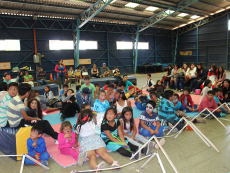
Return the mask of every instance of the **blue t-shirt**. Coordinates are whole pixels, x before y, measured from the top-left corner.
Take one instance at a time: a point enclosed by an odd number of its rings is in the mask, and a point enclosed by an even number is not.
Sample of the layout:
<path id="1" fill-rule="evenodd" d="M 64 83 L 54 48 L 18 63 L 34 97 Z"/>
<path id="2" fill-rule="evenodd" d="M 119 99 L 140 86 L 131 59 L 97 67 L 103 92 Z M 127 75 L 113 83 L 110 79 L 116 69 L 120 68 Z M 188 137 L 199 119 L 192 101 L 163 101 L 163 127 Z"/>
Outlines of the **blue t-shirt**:
<path id="1" fill-rule="evenodd" d="M 154 111 L 151 117 L 145 110 L 144 112 L 142 112 L 140 116 L 140 120 L 139 127 L 141 127 L 141 120 L 145 121 L 145 125 L 149 127 L 151 127 L 155 121 L 156 122 L 159 121 L 159 117 L 158 116 Z"/>
<path id="2" fill-rule="evenodd" d="M 60 65 L 58 69 L 59 71 L 63 71 L 64 72 L 64 66 L 60 67 Z M 65 73 L 59 73 L 58 71 L 58 75 L 64 75 Z"/>
<path id="3" fill-rule="evenodd" d="M 219 102 L 220 102 L 218 97 L 214 96 L 214 100 L 215 99 L 217 106 Z"/>
<path id="4" fill-rule="evenodd" d="M 177 101 L 177 105 L 174 107 L 177 111 L 177 109 L 180 110 L 180 109 L 182 105 L 183 104 L 179 101 Z"/>
<path id="5" fill-rule="evenodd" d="M 128 90 L 129 85 L 130 86 L 134 86 L 133 85 L 130 81 L 127 80 L 125 89 L 124 90 L 126 93 Z"/>
<path id="6" fill-rule="evenodd" d="M 11 80 L 9 80 L 9 83 L 5 80 L 3 82 L 7 83 L 7 84 L 11 83 Z"/>

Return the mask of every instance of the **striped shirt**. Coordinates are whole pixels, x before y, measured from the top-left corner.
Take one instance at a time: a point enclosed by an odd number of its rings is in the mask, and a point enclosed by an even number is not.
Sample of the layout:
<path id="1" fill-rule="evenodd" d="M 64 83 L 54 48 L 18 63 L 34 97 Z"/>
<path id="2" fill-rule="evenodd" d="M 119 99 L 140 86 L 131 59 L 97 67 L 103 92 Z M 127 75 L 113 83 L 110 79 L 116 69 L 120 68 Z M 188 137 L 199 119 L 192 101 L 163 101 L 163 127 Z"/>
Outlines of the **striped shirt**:
<path id="1" fill-rule="evenodd" d="M 1 102 L 0 107 L 0 127 L 5 127 L 7 123 L 7 111 L 8 105 L 10 101 L 12 98 L 9 94 L 9 93 L 5 96 L 4 96 Z"/>
<path id="2" fill-rule="evenodd" d="M 25 107 L 23 102 L 19 96 L 15 96 L 15 97 L 10 100 L 12 101 L 10 101 L 7 109 L 7 113 L 8 121 L 10 125 L 10 127 L 17 127 L 20 123 L 21 119 L 24 119 L 20 111 L 26 110 L 25 109 Z"/>

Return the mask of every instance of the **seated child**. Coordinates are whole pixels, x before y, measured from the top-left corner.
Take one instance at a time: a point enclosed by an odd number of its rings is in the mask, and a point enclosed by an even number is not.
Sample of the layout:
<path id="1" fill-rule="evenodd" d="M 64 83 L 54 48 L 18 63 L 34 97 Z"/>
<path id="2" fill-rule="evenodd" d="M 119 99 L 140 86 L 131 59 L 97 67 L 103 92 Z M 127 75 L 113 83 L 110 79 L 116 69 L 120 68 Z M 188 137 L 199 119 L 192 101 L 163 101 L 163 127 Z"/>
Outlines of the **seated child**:
<path id="1" fill-rule="evenodd" d="M 81 91 L 80 88 L 81 90 L 81 85 L 77 85 L 76 88 L 76 93 L 80 92 Z"/>
<path id="2" fill-rule="evenodd" d="M 213 91 L 215 95 L 214 94 L 214 98 L 216 102 L 217 106 L 223 105 L 222 104 L 219 99 L 218 97 L 221 95 L 221 91 L 220 88 L 214 88 Z M 228 114 L 229 110 L 226 106 L 227 105 L 224 105 L 219 108 L 222 112 L 222 113 L 227 114 Z"/>
<path id="3" fill-rule="evenodd" d="M 144 93 L 140 94 L 142 95 L 136 96 L 134 100 L 135 100 L 135 104 L 138 109 L 142 111 L 145 111 L 146 110 L 146 106 L 148 99 L 147 98 L 147 94 Z"/>
<path id="4" fill-rule="evenodd" d="M 198 109 L 200 113 L 203 109 L 207 108 L 211 111 L 214 111 L 217 107 L 217 105 L 215 99 L 212 97 L 214 97 L 214 93 L 211 89 L 210 91 L 208 91 L 207 95 L 204 97 L 200 104 L 198 108 Z M 221 117 L 220 114 L 221 110 L 219 109 L 217 109 L 213 114 L 217 117 Z M 201 115 L 204 117 L 210 113 L 208 111 L 204 111 Z M 210 115 L 206 118 L 211 119 L 214 117 L 211 115 Z"/>
<path id="5" fill-rule="evenodd" d="M 224 86 L 223 89 L 223 97 L 224 97 L 222 101 L 223 104 L 224 102 L 229 103 L 230 101 L 230 80 L 229 79 L 225 79 L 227 80 L 224 80 L 223 85 Z"/>
<path id="6" fill-rule="evenodd" d="M 125 95 L 125 96 L 127 99 L 134 94 L 134 89 L 129 90 L 127 93 L 125 92 L 126 84 L 124 81 L 120 81 L 118 85 L 118 89 L 122 91 L 124 91 Z M 133 85 L 133 84 L 132 83 L 132 85 Z"/>
<path id="7" fill-rule="evenodd" d="M 179 100 L 179 95 L 175 93 L 173 95 L 174 97 L 172 102 L 174 105 L 174 109 L 175 107 L 176 111 L 181 109 L 182 105 L 182 104 Z"/>
<path id="8" fill-rule="evenodd" d="M 43 118 L 41 106 L 40 102 L 35 98 L 34 98 L 30 100 L 29 101 L 25 110 L 28 116 L 32 117 L 36 117 L 42 120 Z"/>
<path id="9" fill-rule="evenodd" d="M 106 149 L 119 152 L 122 156 L 128 157 L 132 157 L 132 152 L 131 154 L 130 150 L 134 152 L 135 153 L 138 149 L 139 147 L 135 145 L 134 145 L 126 140 L 125 139 L 122 131 L 122 127 L 119 120 L 115 119 L 116 117 L 116 109 L 115 109 L 111 107 L 106 110 L 106 111 L 103 122 L 102 121 L 101 132 L 101 136 L 104 141 L 106 145 Z M 141 152 L 145 154 L 148 154 L 147 147 L 145 147 Z M 140 159 L 140 154 L 142 153 L 138 153 L 135 157 L 136 160 Z"/>
<path id="10" fill-rule="evenodd" d="M 219 97 L 218 95 L 218 99 L 219 99 L 221 103 L 225 103 L 223 102 L 224 98 L 223 93 L 223 88 L 219 88 L 220 92 Z"/>
<path id="11" fill-rule="evenodd" d="M 86 88 L 83 88 L 81 92 L 76 93 L 76 99 L 79 106 L 80 108 L 81 106 L 81 105 L 85 103 L 89 103 L 91 106 L 92 108 L 94 104 L 94 97 L 92 95 L 92 91 L 91 93 L 88 87 L 84 87 Z"/>
<path id="12" fill-rule="evenodd" d="M 115 92 L 118 88 L 118 86 L 119 82 L 117 81 L 115 81 L 113 82 L 114 86 L 114 87 Z"/>
<path id="13" fill-rule="evenodd" d="M 164 128 L 165 127 L 161 126 L 161 122 L 160 122 L 158 117 L 156 113 L 152 111 L 156 108 L 155 107 L 156 103 L 153 101 L 151 100 L 147 102 L 146 109 L 145 111 L 141 113 L 140 117 L 139 130 L 139 134 L 143 136 L 151 138 L 153 134 L 154 135 L 157 137 L 163 137 L 164 135 Z M 156 126 L 153 125 L 154 122 L 156 122 Z"/>
<path id="14" fill-rule="evenodd" d="M 74 117 L 78 111 L 79 114 L 80 112 L 80 108 L 78 104 L 75 100 L 76 93 L 73 93 L 75 92 L 71 89 L 68 89 L 64 96 L 62 98 L 62 114 L 60 119 L 62 120 L 60 121 L 64 121 L 65 118 L 70 117 Z"/>
<path id="15" fill-rule="evenodd" d="M 61 99 L 64 95 L 65 93 L 68 89 L 68 84 L 64 84 L 63 87 L 63 88 L 60 92 L 59 97 L 59 101 L 61 101 Z"/>
<path id="16" fill-rule="evenodd" d="M 42 163 L 43 165 L 48 166 L 48 160 L 50 156 L 48 152 L 47 151 L 45 141 L 43 137 L 42 138 L 43 132 L 43 127 L 39 125 L 34 125 L 31 130 L 30 137 L 27 141 L 27 145 L 28 155 L 35 159 L 36 160 Z M 27 158 L 25 158 L 25 162 L 24 163 L 25 165 L 32 164 L 36 165 L 36 163 L 32 161 Z"/>
<path id="17" fill-rule="evenodd" d="M 7 88 L 7 83 L 3 82 L 0 82 L 0 104 L 1 102 L 6 95 L 8 95 Z"/>
<path id="18" fill-rule="evenodd" d="M 83 153 L 78 154 L 74 148 L 75 142 L 75 134 L 72 130 L 73 128 L 70 122 L 69 121 L 65 121 L 63 122 L 62 122 L 59 134 L 58 135 L 58 143 L 59 141 L 58 149 L 60 150 L 61 154 L 65 155 L 69 155 L 73 156 L 73 157 L 77 162 L 78 160 L 78 164 L 81 165 L 83 164 L 83 162 L 87 156 L 85 154 L 83 157 Z"/>
<path id="19" fill-rule="evenodd" d="M 179 120 L 180 119 L 176 116 L 175 111 L 174 105 L 171 101 L 173 100 L 173 94 L 174 94 L 172 90 L 166 90 L 164 94 L 165 94 L 165 98 L 162 98 L 161 102 L 159 103 L 158 112 L 158 117 L 161 119 L 167 120 L 165 121 L 172 123 L 170 124 L 175 125 Z M 182 122 L 180 122 L 177 126 L 175 132 L 178 130 L 180 130 L 184 127 L 184 123 Z"/>
<path id="20" fill-rule="evenodd" d="M 118 68 L 119 67 L 115 67 L 114 72 L 114 79 L 115 77 L 117 81 L 121 81 L 122 79 L 120 76 L 120 72 Z"/>
<path id="21" fill-rule="evenodd" d="M 135 85 L 136 88 L 136 93 L 135 93 L 132 95 L 130 96 L 135 96 L 133 97 L 140 95 L 138 94 L 143 93 L 141 92 L 143 91 L 136 87 L 136 85 L 137 85 L 135 80 L 132 81 L 133 86 L 129 86 L 128 89 L 128 91 L 132 90 L 134 87 Z"/>
<path id="22" fill-rule="evenodd" d="M 185 112 L 193 112 L 197 111 L 197 105 L 195 104 L 194 103 L 190 94 L 189 95 L 190 91 L 189 87 L 185 87 L 183 93 L 180 97 L 180 101 L 182 104 L 180 111 L 181 110 Z"/>
<path id="23" fill-rule="evenodd" d="M 85 154 L 88 158 L 90 163 L 90 167 L 93 169 L 104 169 L 105 167 L 105 162 L 101 162 L 101 163 L 97 165 L 97 161 L 96 154 L 97 154 L 103 159 L 110 164 L 111 164 L 111 167 L 115 167 L 119 166 L 119 162 L 117 161 L 107 153 L 105 146 L 105 144 L 100 136 L 96 134 L 95 127 L 95 125 L 93 121 L 93 114 L 91 110 L 90 109 L 86 109 L 82 111 L 78 121 L 75 128 L 76 136 L 75 147 L 79 146 L 78 145 L 78 139 L 80 134 L 81 139 L 79 149 L 80 152 Z M 78 171 L 73 171 L 73 173 L 77 172 Z"/>
<path id="24" fill-rule="evenodd" d="M 160 80 L 158 80 L 153 90 L 154 91 L 157 93 L 157 97 L 163 96 L 164 94 L 164 90 L 165 88 L 162 84 Z M 150 90 L 149 92 L 151 92 Z"/>
<path id="25" fill-rule="evenodd" d="M 111 107 L 112 106 L 115 95 L 114 86 L 113 84 L 110 84 L 107 91 L 106 92 L 106 99 L 109 103 Z"/>
<path id="26" fill-rule="evenodd" d="M 94 100 L 98 99 L 98 93 L 100 89 L 100 84 L 99 83 L 95 83 L 95 89 Z"/>
<path id="27" fill-rule="evenodd" d="M 212 90 L 212 84 L 211 80 L 207 79 L 206 79 L 204 83 L 204 87 L 201 93 L 202 96 L 200 101 L 199 104 L 201 104 L 201 102 L 206 95 L 207 95 L 208 91 Z"/>
<path id="28" fill-rule="evenodd" d="M 51 98 L 55 98 L 55 97 L 52 91 L 51 90 L 50 86 L 48 85 L 45 86 L 45 91 L 44 95 L 47 99 L 48 100 L 53 99 Z"/>
<path id="29" fill-rule="evenodd" d="M 4 74 L 4 78 L 6 78 L 2 81 L 5 82 L 8 84 L 12 82 L 11 81 L 9 77 L 9 74 Z"/>
<path id="30" fill-rule="evenodd" d="M 157 97 L 157 93 L 153 91 L 151 91 L 150 94 L 150 99 L 154 101 L 155 101 L 156 105 L 155 107 L 156 111 L 157 114 L 158 112 L 158 108 L 159 104 L 161 101 L 161 99 Z"/>
<path id="31" fill-rule="evenodd" d="M 104 91 L 108 90 L 108 85 L 109 87 L 110 81 L 108 80 L 105 81 L 105 87 L 104 85 L 103 90 L 106 90 Z"/>
<path id="32" fill-rule="evenodd" d="M 147 91 L 149 91 L 149 90 L 154 88 L 154 83 L 155 85 L 154 81 L 151 80 L 151 74 L 147 74 L 147 80 L 146 84 L 142 87 L 142 89 L 146 87 L 147 85 Z"/>
<path id="33" fill-rule="evenodd" d="M 103 120 L 104 116 L 104 114 L 106 111 L 106 109 L 110 107 L 110 105 L 108 101 L 106 99 L 106 92 L 104 90 L 100 90 L 98 94 L 98 98 L 95 102 L 94 104 L 93 111 L 97 112 L 97 116 L 93 118 L 95 118 L 95 124 L 97 125 L 96 127 L 100 129 L 101 128 L 101 124 Z"/>

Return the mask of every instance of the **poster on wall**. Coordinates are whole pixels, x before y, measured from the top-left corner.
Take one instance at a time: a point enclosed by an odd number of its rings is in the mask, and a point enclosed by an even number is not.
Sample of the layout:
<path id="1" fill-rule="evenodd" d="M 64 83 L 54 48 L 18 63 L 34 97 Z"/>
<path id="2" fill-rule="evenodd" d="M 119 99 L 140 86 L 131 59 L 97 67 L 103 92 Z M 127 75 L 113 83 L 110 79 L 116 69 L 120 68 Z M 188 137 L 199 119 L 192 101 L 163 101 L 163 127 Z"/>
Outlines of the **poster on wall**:
<path id="1" fill-rule="evenodd" d="M 79 65 L 91 64 L 91 59 L 79 59 Z"/>
<path id="2" fill-rule="evenodd" d="M 65 59 L 67 60 L 63 60 L 63 64 L 66 66 L 74 65 L 74 59 Z"/>
<path id="3" fill-rule="evenodd" d="M 188 55 L 192 55 L 192 51 L 180 51 L 180 55 L 187 56 Z"/>
<path id="4" fill-rule="evenodd" d="M 2 62 L 4 63 L 0 63 L 0 70 L 11 69 L 11 63 L 9 62 Z"/>

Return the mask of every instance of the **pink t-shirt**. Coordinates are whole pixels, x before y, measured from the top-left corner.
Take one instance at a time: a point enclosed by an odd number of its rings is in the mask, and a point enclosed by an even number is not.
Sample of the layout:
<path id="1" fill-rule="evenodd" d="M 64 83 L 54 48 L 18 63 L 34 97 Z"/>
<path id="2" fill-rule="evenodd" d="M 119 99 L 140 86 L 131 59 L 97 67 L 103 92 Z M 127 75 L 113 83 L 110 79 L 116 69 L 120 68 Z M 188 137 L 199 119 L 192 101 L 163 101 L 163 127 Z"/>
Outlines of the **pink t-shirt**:
<path id="1" fill-rule="evenodd" d="M 72 130 L 71 132 L 71 136 L 72 134 L 71 141 L 67 138 L 64 137 L 65 133 L 61 132 L 58 134 L 58 143 L 59 141 L 58 149 L 67 148 L 72 148 L 74 146 L 75 142 L 75 134 Z"/>

